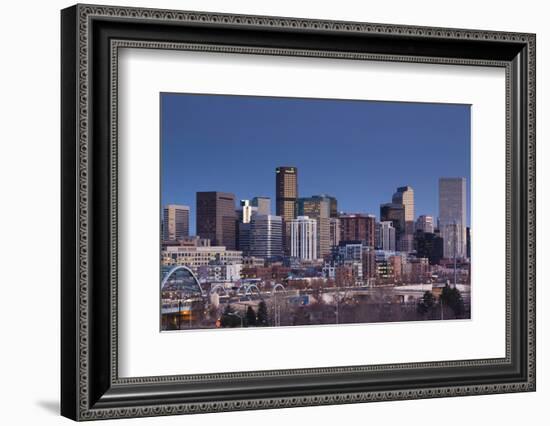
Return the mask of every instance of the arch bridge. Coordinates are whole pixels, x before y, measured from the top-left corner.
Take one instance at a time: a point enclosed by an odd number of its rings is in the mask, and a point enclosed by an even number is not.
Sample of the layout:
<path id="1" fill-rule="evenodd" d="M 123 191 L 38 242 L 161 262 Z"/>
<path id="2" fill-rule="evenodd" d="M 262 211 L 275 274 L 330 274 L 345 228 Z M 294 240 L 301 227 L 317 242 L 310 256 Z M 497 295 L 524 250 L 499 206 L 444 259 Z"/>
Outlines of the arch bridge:
<path id="1" fill-rule="evenodd" d="M 191 284 L 196 286 L 201 294 L 202 296 L 206 295 L 198 279 L 191 269 L 186 266 L 180 265 L 171 268 L 165 275 L 162 280 L 160 286 L 162 291 L 169 282 L 172 279 L 176 280 L 177 273 L 181 271 L 186 273 L 187 277 L 182 278 Z"/>

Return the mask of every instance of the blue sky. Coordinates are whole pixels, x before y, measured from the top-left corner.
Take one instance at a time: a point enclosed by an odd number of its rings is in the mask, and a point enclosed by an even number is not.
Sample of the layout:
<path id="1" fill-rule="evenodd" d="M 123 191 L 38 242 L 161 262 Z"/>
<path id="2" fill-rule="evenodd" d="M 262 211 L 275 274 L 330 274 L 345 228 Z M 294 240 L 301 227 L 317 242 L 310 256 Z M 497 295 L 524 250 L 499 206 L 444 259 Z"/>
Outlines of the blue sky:
<path id="1" fill-rule="evenodd" d="M 160 98 L 161 108 L 161 206 L 170 203 L 185 204 L 191 207 L 190 232 L 195 233 L 195 192 L 200 191 L 221 191 L 234 193 L 237 199 L 249 199 L 258 195 L 271 196 L 274 211 L 275 168 L 282 165 L 297 166 L 299 179 L 299 197 L 325 193 L 337 197 L 339 211 L 372 213 L 379 217 L 379 205 L 389 201 L 398 186 L 411 185 L 415 192 L 415 215 L 427 214 L 438 217 L 438 177 L 466 177 L 469 203 L 470 167 L 470 105 L 261 97 L 162 93 Z"/>

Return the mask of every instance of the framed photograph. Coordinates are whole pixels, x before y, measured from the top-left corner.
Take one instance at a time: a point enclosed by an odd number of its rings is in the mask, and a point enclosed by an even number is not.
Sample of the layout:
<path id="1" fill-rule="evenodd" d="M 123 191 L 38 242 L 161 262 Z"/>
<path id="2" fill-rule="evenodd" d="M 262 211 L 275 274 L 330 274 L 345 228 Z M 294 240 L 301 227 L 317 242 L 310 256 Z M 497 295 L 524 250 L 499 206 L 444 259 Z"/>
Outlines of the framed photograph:
<path id="1" fill-rule="evenodd" d="M 535 34 L 517 33 L 84 5 L 77 5 L 61 11 L 62 85 L 62 370 L 61 413 L 74 420 L 133 417 L 529 391 L 535 391 Z"/>

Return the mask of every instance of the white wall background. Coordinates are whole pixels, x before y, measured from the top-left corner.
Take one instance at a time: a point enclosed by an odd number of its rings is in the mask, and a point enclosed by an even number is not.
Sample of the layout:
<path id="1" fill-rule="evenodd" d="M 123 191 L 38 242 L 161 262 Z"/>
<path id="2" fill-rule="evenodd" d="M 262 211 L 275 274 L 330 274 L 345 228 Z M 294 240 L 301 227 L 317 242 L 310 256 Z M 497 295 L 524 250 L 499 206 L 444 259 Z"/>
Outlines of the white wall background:
<path id="1" fill-rule="evenodd" d="M 59 121 L 59 10 L 73 3 L 56 0 L 12 2 L 2 4 L 0 87 L 0 289 L 0 417 L 2 424 L 69 424 L 68 420 L 58 416 L 59 392 Z M 538 159 L 538 350 L 538 389 L 536 393 L 348 405 L 147 419 L 119 420 L 119 424 L 135 424 L 238 425 L 296 424 L 314 421 L 321 426 L 349 422 L 391 425 L 395 424 L 422 425 L 433 423 L 452 425 L 476 424 L 481 421 L 499 425 L 534 424 L 547 424 L 550 389 L 549 351 L 550 315 L 544 304 L 550 293 L 546 285 L 550 277 L 546 265 L 550 252 L 546 243 L 550 230 L 544 219 L 550 215 L 550 206 L 545 189 L 550 183 L 548 136 L 549 126 L 545 119 L 550 113 L 548 82 L 550 74 L 550 35 L 544 1 L 483 1 L 465 0 L 450 3 L 428 0 L 396 0 L 384 2 L 305 0 L 254 1 L 250 0 L 154 0 L 106 1 L 102 4 L 110 4 L 195 10 L 436 26 L 533 32 L 537 33 Z"/>

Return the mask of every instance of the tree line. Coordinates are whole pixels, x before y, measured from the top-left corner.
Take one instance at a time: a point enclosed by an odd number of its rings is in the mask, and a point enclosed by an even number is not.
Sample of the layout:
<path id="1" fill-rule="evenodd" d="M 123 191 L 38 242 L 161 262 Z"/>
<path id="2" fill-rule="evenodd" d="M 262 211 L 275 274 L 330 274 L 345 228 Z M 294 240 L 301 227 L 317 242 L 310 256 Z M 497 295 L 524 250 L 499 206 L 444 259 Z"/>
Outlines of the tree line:
<path id="1" fill-rule="evenodd" d="M 441 319 L 453 317 L 456 318 L 462 318 L 465 313 L 465 307 L 462 295 L 458 289 L 447 285 L 442 290 L 442 291 L 438 301 L 431 291 L 426 291 L 417 305 L 417 313 L 425 319 Z"/>
<path id="2" fill-rule="evenodd" d="M 237 312 L 230 303 L 225 308 L 220 319 L 220 326 L 224 328 L 245 327 L 256 327 L 269 326 L 269 322 L 268 311 L 266 303 L 263 300 L 259 302 L 257 313 L 252 306 L 248 306 L 244 315 Z"/>

